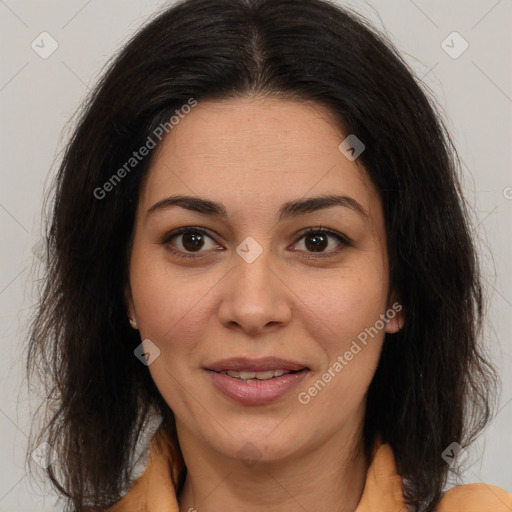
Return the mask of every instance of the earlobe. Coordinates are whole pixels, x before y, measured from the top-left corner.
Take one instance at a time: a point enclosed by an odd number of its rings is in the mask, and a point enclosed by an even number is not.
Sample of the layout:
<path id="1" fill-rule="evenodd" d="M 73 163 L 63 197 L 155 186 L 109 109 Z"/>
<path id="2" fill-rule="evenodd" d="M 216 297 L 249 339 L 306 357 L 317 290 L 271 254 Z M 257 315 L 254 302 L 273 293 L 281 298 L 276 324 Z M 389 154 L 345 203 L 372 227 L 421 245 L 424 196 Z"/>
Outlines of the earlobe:
<path id="1" fill-rule="evenodd" d="M 402 317 L 402 315 L 398 315 L 394 318 L 389 320 L 389 321 L 386 326 L 385 331 L 387 333 L 393 334 L 399 332 L 402 328 L 404 324 Z"/>
<path id="2" fill-rule="evenodd" d="M 386 312 L 387 321 L 385 331 L 387 333 L 393 334 L 398 332 L 402 329 L 405 322 L 405 314 L 402 305 L 398 302 L 394 302 L 388 309 Z"/>
<path id="3" fill-rule="evenodd" d="M 127 285 L 125 289 L 125 299 L 128 317 L 131 327 L 138 330 L 138 324 L 136 319 L 135 310 L 132 297 L 131 292 L 129 285 Z"/>

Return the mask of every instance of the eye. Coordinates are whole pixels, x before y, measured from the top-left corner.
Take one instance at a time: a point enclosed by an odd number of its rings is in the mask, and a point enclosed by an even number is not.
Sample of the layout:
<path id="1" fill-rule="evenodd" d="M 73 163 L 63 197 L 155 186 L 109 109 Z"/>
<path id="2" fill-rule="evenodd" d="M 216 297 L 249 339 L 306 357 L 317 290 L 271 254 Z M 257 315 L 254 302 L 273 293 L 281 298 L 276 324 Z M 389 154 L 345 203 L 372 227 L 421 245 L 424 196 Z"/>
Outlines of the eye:
<path id="1" fill-rule="evenodd" d="M 321 226 L 316 228 L 310 228 L 296 241 L 304 240 L 305 253 L 317 253 L 305 255 L 308 258 L 319 258 L 332 256 L 337 254 L 346 247 L 351 245 L 350 239 L 344 235 L 333 231 L 324 229 Z M 327 251 L 325 250 L 329 245 L 329 239 L 333 239 L 338 242 L 332 250 Z"/>
<path id="2" fill-rule="evenodd" d="M 209 252 L 210 249 L 221 248 L 204 229 L 197 227 L 183 227 L 166 235 L 162 242 L 172 253 L 180 257 L 189 258 L 194 258 L 201 257 L 202 253 Z M 305 250 L 293 250 L 306 253 L 305 258 L 317 258 L 328 257 L 336 255 L 346 247 L 351 245 L 351 240 L 346 236 L 331 230 L 325 229 L 321 227 L 310 228 L 294 243 L 296 244 L 303 239 Z M 326 249 L 329 245 L 329 239 L 337 241 L 332 250 L 326 251 Z M 206 240 L 210 240 L 210 247 L 209 249 Z M 177 243 L 172 242 L 176 239 Z"/>
<path id="3" fill-rule="evenodd" d="M 195 227 L 184 227 L 169 233 L 162 242 L 162 244 L 167 246 L 171 252 L 181 257 L 190 258 L 201 256 L 202 255 L 196 253 L 208 252 L 207 244 L 204 240 L 209 239 L 212 243 L 210 249 L 212 248 L 219 247 L 207 233 L 204 229 Z M 177 244 L 171 243 L 175 239 L 179 240 Z M 207 251 L 200 251 L 206 247 Z"/>

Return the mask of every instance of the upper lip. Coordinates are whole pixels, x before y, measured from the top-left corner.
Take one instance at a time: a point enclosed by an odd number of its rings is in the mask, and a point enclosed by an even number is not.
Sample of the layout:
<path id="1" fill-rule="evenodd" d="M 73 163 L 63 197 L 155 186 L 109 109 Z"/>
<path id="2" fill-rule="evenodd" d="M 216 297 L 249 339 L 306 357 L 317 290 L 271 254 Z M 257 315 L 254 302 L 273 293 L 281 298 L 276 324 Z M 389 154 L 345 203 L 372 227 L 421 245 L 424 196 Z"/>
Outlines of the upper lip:
<path id="1" fill-rule="evenodd" d="M 308 368 L 305 365 L 300 363 L 273 357 L 254 359 L 239 357 L 241 358 L 232 358 L 219 361 L 211 364 L 206 367 L 207 370 L 212 370 L 218 372 L 227 370 L 238 371 L 251 371 L 255 372 L 282 369 L 285 370 L 296 371 Z"/>

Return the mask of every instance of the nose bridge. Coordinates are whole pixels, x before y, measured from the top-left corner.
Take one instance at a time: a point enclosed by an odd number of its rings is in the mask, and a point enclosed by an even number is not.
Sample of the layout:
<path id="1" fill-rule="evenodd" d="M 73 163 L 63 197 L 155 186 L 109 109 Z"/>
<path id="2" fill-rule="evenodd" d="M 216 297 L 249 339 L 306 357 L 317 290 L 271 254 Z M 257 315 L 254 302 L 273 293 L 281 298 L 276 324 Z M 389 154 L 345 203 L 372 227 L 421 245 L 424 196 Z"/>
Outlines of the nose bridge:
<path id="1" fill-rule="evenodd" d="M 273 274 L 272 269 L 272 253 L 270 245 L 270 241 L 262 242 L 264 245 L 260 244 L 254 237 L 248 237 L 235 248 L 239 259 L 235 258 L 235 271 L 241 284 L 245 283 L 245 286 L 249 287 L 256 293 L 259 287 L 263 289 Z"/>
<path id="2" fill-rule="evenodd" d="M 236 251 L 238 258 L 235 257 L 234 270 L 236 276 L 234 284 L 237 294 L 240 298 L 253 297 L 254 301 L 264 300 L 268 303 L 273 291 L 272 281 L 275 276 L 272 271 L 272 260 L 271 241 L 267 238 L 265 242 L 260 236 L 260 242 L 251 236 L 248 236 L 237 246 Z M 264 296 L 258 298 L 263 293 Z"/>
<path id="3" fill-rule="evenodd" d="M 249 331 L 254 331 L 262 328 L 267 324 L 285 322 L 289 320 L 290 309 L 285 291 L 286 289 L 276 275 L 270 243 L 259 243 L 254 237 L 247 237 L 237 246 L 230 278 L 223 296 L 219 314 L 223 323 L 235 323 Z"/>

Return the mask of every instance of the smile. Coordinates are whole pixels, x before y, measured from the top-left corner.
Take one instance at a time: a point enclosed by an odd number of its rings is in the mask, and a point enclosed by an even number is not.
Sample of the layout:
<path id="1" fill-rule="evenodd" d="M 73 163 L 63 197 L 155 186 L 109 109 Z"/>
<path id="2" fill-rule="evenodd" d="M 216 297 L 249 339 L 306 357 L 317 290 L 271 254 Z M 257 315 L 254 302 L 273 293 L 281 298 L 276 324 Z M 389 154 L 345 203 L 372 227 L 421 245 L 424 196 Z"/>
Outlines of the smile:
<path id="1" fill-rule="evenodd" d="M 306 367 L 299 370 L 289 370 L 281 369 L 261 371 L 257 372 L 228 370 L 220 371 L 206 370 L 212 381 L 214 388 L 224 397 L 239 404 L 248 406 L 263 405 L 275 402 L 289 395 L 292 390 L 299 386 L 310 372 Z"/>

